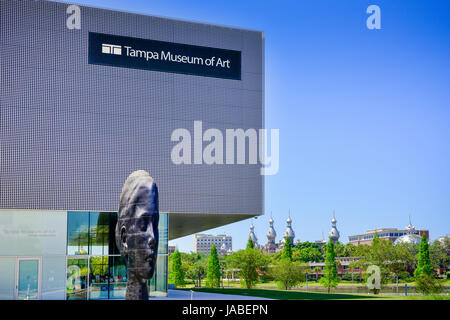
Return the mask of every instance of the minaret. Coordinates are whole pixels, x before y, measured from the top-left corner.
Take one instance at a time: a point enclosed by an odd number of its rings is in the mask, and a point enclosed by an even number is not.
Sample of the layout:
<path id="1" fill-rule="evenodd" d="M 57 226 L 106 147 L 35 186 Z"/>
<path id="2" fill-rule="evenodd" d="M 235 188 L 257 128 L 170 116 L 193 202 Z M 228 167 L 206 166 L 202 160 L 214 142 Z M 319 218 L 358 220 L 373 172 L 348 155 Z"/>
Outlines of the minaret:
<path id="1" fill-rule="evenodd" d="M 287 227 L 285 232 L 284 235 L 282 242 L 284 243 L 285 242 L 285 238 L 288 237 L 290 239 L 291 245 L 294 245 L 294 242 L 295 234 L 293 230 L 291 225 L 292 221 L 291 217 L 290 216 L 290 211 L 289 209 L 289 214 L 288 218 L 286 222 L 287 222 Z"/>
<path id="2" fill-rule="evenodd" d="M 275 244 L 276 232 L 273 226 L 274 221 L 272 217 L 272 212 L 271 215 L 269 222 L 270 225 L 268 230 L 267 235 L 268 243 L 271 244 Z"/>
<path id="3" fill-rule="evenodd" d="M 333 217 L 331 223 L 332 221 L 332 227 L 329 233 L 329 237 L 335 244 L 339 239 L 340 235 L 338 230 L 337 229 L 336 224 L 337 220 L 335 218 L 335 212 L 333 209 Z"/>
<path id="4" fill-rule="evenodd" d="M 257 238 L 254 232 L 254 227 L 253 223 L 251 223 L 249 236 L 251 239 L 255 247 L 257 246 Z"/>
<path id="5" fill-rule="evenodd" d="M 415 227 L 412 225 L 411 220 L 411 215 L 409 215 L 409 223 L 407 227 L 406 225 L 406 229 L 408 232 L 408 234 L 414 234 L 415 232 Z"/>

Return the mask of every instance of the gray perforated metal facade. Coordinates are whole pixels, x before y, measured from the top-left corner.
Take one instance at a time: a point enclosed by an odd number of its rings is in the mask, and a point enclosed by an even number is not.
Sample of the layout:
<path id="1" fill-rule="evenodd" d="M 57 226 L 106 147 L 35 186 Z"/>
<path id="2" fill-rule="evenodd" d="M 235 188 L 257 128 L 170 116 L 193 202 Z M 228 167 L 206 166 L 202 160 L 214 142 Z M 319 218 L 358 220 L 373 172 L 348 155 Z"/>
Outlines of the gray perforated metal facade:
<path id="1" fill-rule="evenodd" d="M 263 179 L 258 165 L 174 165 L 170 159 L 171 149 L 176 144 L 169 139 L 176 128 L 185 128 L 193 132 L 194 119 L 203 121 L 203 129 L 216 128 L 224 131 L 228 128 L 262 128 L 264 120 L 264 41 L 262 32 L 251 31 L 81 6 L 81 30 L 69 30 L 66 26 L 68 4 L 43 1 L 21 1 L 1 0 L 0 5 L 0 209 L 80 210 L 117 211 L 119 196 L 124 180 L 135 169 L 146 169 L 156 180 L 159 186 L 161 211 L 184 215 L 191 214 L 236 215 L 232 221 L 263 213 Z M 242 51 L 242 81 L 88 64 L 88 32 L 93 32 Z"/>

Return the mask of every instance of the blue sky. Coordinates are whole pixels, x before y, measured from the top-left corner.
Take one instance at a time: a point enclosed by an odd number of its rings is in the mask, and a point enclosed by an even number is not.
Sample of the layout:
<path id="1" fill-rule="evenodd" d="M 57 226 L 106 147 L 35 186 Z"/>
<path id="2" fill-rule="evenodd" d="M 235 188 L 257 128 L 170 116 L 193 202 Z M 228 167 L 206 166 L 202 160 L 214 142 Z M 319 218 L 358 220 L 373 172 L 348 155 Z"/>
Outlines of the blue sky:
<path id="1" fill-rule="evenodd" d="M 362 233 L 366 230 L 379 227 L 405 227 L 410 214 L 416 228 L 429 229 L 431 240 L 450 232 L 450 1 L 321 1 L 197 1 L 77 0 L 81 4 L 265 31 L 266 49 L 266 128 L 280 128 L 280 168 L 277 175 L 266 177 L 265 200 L 266 214 L 253 221 L 260 243 L 265 243 L 269 217 L 272 210 L 279 241 L 286 226 L 285 222 L 290 208 L 296 239 L 314 241 L 329 231 L 334 208 L 342 241 L 347 243 L 348 235 Z M 226 233 L 233 236 L 233 250 L 244 248 L 248 236 L 250 219 L 230 225 L 206 231 L 212 234 Z M 381 30 L 366 29 L 366 7 L 376 3 L 381 9 Z M 193 235 L 170 242 L 184 252 L 193 250 Z"/>

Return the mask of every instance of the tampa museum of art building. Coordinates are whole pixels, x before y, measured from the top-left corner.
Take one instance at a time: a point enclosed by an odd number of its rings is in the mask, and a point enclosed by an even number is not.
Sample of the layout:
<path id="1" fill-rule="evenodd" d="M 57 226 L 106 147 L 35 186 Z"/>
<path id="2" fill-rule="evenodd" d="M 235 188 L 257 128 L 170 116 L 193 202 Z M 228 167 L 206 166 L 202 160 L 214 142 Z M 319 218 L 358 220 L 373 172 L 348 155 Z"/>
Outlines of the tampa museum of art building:
<path id="1" fill-rule="evenodd" d="M 193 133 L 196 120 L 202 122 L 203 130 L 214 128 L 224 132 L 227 128 L 258 129 L 264 128 L 264 36 L 262 32 L 47 1 L 25 1 L 1 0 L 0 5 L 0 299 L 124 299 L 128 273 L 114 241 L 119 198 L 123 184 L 130 173 L 141 169 L 149 172 L 158 185 L 160 214 L 158 258 L 154 277 L 148 281 L 151 296 L 166 296 L 168 285 L 168 241 L 174 239 L 263 214 L 263 181 L 259 164 L 217 165 L 174 163 L 171 156 L 174 145 L 173 132 L 181 127 Z"/>

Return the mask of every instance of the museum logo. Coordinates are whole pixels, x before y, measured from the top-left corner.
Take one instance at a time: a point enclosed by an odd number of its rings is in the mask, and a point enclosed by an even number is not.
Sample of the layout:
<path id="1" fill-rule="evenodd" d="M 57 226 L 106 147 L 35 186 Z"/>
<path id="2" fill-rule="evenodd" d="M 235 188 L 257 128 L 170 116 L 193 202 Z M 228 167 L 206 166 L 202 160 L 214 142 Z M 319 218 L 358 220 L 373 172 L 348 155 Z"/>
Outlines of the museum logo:
<path id="1" fill-rule="evenodd" d="M 106 44 L 102 44 L 102 53 L 104 54 L 108 54 L 121 55 L 122 53 L 122 46 L 118 45 Z"/>

